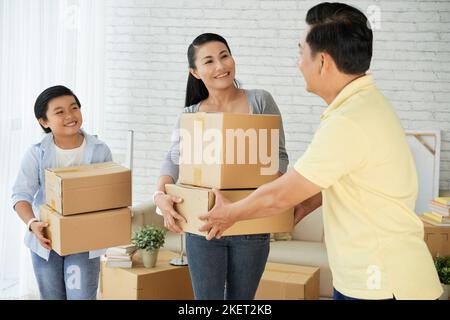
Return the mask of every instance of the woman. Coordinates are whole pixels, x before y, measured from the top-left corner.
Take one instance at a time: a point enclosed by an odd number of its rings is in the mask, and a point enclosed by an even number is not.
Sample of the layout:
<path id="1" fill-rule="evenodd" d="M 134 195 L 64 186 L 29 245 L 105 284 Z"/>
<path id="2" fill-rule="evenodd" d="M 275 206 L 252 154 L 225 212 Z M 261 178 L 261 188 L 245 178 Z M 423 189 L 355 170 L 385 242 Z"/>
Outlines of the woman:
<path id="1" fill-rule="evenodd" d="M 226 236 L 219 239 L 207 240 L 202 236 L 186 233 L 186 249 L 194 292 L 196 299 L 253 299 L 255 294 L 268 257 L 270 239 L 269 234 Z M 246 90 L 238 88 L 235 78 L 235 63 L 228 45 L 225 39 L 218 34 L 206 33 L 197 37 L 189 47 L 187 54 L 189 65 L 189 69 L 184 112 L 214 112 L 264 114 L 280 114 L 278 107 L 270 94 L 263 90 Z M 154 195 L 154 201 L 164 218 L 164 224 L 170 231 L 181 232 L 175 221 L 183 219 L 173 208 L 174 203 L 182 200 L 165 194 L 165 184 L 177 182 L 178 177 L 179 145 L 179 119 L 173 135 L 173 143 L 162 165 L 157 190 Z M 280 165 L 279 171 L 285 174 L 288 164 L 288 158 L 284 145 L 284 132 L 281 124 L 279 149 Z"/>

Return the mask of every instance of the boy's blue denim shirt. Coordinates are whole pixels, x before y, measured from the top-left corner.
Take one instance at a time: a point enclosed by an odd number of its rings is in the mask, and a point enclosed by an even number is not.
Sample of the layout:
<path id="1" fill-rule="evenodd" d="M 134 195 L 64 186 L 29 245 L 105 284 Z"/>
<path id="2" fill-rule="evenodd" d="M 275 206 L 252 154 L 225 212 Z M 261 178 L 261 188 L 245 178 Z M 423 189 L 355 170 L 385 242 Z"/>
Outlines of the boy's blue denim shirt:
<path id="1" fill-rule="evenodd" d="M 41 142 L 33 145 L 29 148 L 22 160 L 18 174 L 12 190 L 12 202 L 13 208 L 18 201 L 26 201 L 32 204 L 32 208 L 35 216 L 39 219 L 39 208 L 45 201 L 45 169 L 55 167 L 55 145 L 52 133 L 47 133 Z M 112 161 L 112 155 L 110 149 L 105 143 L 81 130 L 86 142 L 83 164 L 99 163 Z M 44 259 L 48 261 L 50 251 L 41 246 L 34 233 L 27 230 L 25 238 L 25 245 L 32 251 Z M 89 258 L 94 258 L 106 253 L 104 249 L 89 252 Z"/>

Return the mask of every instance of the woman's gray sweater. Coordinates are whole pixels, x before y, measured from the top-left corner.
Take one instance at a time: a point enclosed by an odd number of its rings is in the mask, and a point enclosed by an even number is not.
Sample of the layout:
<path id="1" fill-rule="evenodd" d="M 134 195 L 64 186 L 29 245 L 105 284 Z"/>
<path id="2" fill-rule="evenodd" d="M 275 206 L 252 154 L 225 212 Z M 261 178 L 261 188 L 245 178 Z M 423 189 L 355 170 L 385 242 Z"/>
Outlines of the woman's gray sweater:
<path id="1" fill-rule="evenodd" d="M 278 107 L 270 93 L 264 90 L 260 90 L 256 89 L 252 90 L 245 90 L 244 88 L 251 114 L 272 114 L 281 115 Z M 164 159 L 160 169 L 160 176 L 169 176 L 173 178 L 174 182 L 178 181 L 179 169 L 179 136 L 180 116 L 179 116 L 172 134 L 171 141 L 171 146 Z M 279 141 L 279 171 L 282 173 L 286 173 L 289 162 L 287 153 L 285 147 L 285 138 L 282 120 L 280 124 Z M 193 113 L 198 112 L 201 101 L 198 103 L 184 108 L 184 112 Z"/>

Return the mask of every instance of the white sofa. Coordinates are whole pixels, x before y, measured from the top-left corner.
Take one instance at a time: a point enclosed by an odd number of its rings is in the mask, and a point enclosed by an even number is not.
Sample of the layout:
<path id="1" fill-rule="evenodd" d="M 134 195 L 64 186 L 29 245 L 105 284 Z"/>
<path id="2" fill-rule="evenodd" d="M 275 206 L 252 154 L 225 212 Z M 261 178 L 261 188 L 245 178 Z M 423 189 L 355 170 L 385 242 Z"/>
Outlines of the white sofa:
<path id="1" fill-rule="evenodd" d="M 273 262 L 320 267 L 320 294 L 321 298 L 330 298 L 332 295 L 332 277 L 328 262 L 326 249 L 324 241 L 322 215 L 320 207 L 301 221 L 295 228 L 292 236 L 292 240 L 280 241 L 272 241 L 268 261 Z M 133 217 L 133 231 L 144 225 L 152 223 L 163 228 L 163 218 L 155 213 L 155 206 L 151 200 L 132 207 Z M 165 249 L 179 252 L 180 248 L 180 236 L 172 232 L 168 232 L 166 238 Z"/>

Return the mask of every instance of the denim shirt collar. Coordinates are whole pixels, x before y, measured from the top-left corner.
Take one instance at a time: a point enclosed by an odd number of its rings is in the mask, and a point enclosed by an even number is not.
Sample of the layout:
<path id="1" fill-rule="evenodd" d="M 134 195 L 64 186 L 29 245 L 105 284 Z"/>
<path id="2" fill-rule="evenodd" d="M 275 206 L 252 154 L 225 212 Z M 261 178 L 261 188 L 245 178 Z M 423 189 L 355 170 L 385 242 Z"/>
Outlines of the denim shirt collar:
<path id="1" fill-rule="evenodd" d="M 52 132 L 49 132 L 42 140 L 40 145 L 42 152 L 43 168 L 49 168 L 54 167 L 55 163 L 55 145 Z M 83 162 L 83 164 L 87 164 L 91 163 L 94 150 L 96 144 L 101 144 L 103 143 L 94 136 L 88 134 L 82 129 L 79 130 L 83 135 L 86 141 L 85 152 Z"/>

